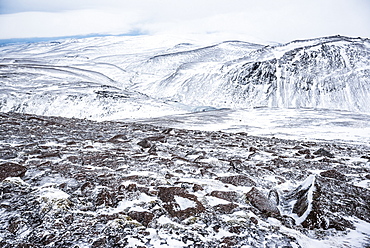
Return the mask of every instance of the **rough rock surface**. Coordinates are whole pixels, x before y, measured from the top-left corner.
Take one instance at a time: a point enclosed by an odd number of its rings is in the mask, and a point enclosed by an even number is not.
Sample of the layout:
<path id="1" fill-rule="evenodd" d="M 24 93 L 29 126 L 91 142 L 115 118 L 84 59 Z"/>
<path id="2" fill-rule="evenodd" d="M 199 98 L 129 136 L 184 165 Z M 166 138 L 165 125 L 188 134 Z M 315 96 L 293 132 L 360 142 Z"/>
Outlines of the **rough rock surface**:
<path id="1" fill-rule="evenodd" d="M 0 247 L 228 247 L 308 247 L 313 242 L 324 247 L 369 247 L 370 200 L 369 185 L 370 165 L 369 160 L 370 150 L 368 146 L 284 140 L 248 136 L 244 133 L 236 134 L 169 129 L 154 126 L 116 122 L 96 122 L 85 120 L 6 113 L 0 113 Z"/>

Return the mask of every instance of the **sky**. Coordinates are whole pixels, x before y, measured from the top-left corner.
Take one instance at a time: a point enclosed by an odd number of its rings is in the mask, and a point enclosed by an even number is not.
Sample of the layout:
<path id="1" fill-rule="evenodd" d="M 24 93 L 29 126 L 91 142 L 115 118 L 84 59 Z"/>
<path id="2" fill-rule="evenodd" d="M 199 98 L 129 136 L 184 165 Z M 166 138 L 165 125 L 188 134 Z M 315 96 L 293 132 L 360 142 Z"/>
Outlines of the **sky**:
<path id="1" fill-rule="evenodd" d="M 370 0 L 0 0 L 0 39 L 47 37 L 83 36 L 94 34 L 104 35 L 141 34 L 155 35 L 160 34 L 177 34 L 181 35 L 194 34 L 226 34 L 231 38 L 248 40 L 253 39 L 274 42 L 288 42 L 293 40 L 335 35 L 370 38 Z"/>

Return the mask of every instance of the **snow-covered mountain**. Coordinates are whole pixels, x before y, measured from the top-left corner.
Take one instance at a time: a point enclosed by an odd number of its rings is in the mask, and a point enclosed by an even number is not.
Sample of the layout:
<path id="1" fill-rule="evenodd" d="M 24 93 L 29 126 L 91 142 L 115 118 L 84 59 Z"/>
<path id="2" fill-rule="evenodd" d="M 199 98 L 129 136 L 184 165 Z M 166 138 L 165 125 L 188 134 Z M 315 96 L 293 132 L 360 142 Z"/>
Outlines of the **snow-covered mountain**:
<path id="1" fill-rule="evenodd" d="M 210 47 L 183 53 L 168 54 L 155 57 L 149 62 L 155 66 L 159 64 L 174 64 L 177 69 L 164 78 L 149 84 L 145 81 L 138 84 L 137 89 L 153 97 L 163 96 L 190 105 L 207 105 L 220 108 L 225 107 L 237 108 L 244 107 L 270 107 L 299 108 L 303 107 L 352 110 L 368 112 L 370 95 L 370 45 L 369 40 L 365 39 L 335 36 L 326 38 L 293 42 L 282 45 L 269 46 L 247 45 L 241 42 L 228 42 L 217 45 L 218 49 L 223 49 L 224 53 L 231 54 L 227 58 L 215 51 L 215 47 Z M 238 50 L 239 58 L 235 58 L 234 51 Z M 204 58 L 205 49 L 210 55 Z M 215 61 L 213 56 L 216 52 L 218 60 Z M 172 61 L 183 62 L 179 65 Z"/>
<path id="2" fill-rule="evenodd" d="M 191 41 L 183 43 L 180 39 L 164 37 L 104 37 L 29 44 L 14 44 L 0 47 L 1 58 L 0 63 L 0 111 L 11 111 L 47 115 L 55 115 L 95 119 L 112 119 L 159 116 L 219 108 L 247 108 L 262 107 L 297 108 L 323 108 L 365 112 L 369 112 L 370 100 L 370 43 L 368 39 L 337 36 L 292 42 L 287 44 L 271 45 L 261 45 L 238 41 L 229 41 L 207 46 Z"/>

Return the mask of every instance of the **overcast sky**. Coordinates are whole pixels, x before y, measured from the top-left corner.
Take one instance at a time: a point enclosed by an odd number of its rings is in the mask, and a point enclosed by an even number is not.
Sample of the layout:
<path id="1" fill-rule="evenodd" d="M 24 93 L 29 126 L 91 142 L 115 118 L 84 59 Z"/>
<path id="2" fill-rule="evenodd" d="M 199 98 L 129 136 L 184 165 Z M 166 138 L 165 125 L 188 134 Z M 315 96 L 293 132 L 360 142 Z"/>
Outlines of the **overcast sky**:
<path id="1" fill-rule="evenodd" d="M 370 0 L 0 0 L 0 39 L 42 37 L 56 37 L 95 34 L 126 34 L 130 33 L 153 34 L 187 34 L 226 33 L 236 38 L 245 37 L 252 37 L 266 41 L 287 42 L 293 40 L 340 34 L 340 35 L 370 38 Z"/>

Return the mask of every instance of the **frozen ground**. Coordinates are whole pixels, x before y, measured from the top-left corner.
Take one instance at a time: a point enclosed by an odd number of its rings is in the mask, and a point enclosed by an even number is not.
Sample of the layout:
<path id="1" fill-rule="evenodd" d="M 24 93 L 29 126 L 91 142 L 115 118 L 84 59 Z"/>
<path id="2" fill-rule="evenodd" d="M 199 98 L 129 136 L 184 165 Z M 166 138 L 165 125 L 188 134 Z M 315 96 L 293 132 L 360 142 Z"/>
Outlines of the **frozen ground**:
<path id="1" fill-rule="evenodd" d="M 324 248 L 367 247 L 370 243 L 370 192 L 370 153 L 369 146 L 256 137 L 240 133 L 193 131 L 119 122 L 95 122 L 86 120 L 7 113 L 0 113 L 0 227 L 0 245 L 5 248 L 20 247 L 169 247 L 283 247 Z"/>
<path id="2" fill-rule="evenodd" d="M 251 135 L 260 136 L 299 140 L 306 141 L 310 140 L 343 142 L 361 144 L 370 144 L 370 115 L 366 113 L 355 113 L 347 111 L 340 111 L 325 109 L 296 109 L 259 108 L 255 109 L 244 109 L 232 110 L 228 109 L 177 115 L 166 116 L 141 120 L 134 120 L 139 122 L 163 126 L 197 130 L 214 131 L 221 130 L 227 132 L 246 132 Z"/>

